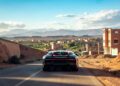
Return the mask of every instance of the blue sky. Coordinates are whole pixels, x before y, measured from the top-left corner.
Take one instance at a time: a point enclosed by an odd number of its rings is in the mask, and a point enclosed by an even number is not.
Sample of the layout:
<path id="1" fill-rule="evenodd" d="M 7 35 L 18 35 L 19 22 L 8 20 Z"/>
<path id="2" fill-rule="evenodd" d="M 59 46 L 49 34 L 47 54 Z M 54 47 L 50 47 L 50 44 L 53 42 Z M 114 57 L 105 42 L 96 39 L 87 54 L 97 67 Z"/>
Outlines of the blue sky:
<path id="1" fill-rule="evenodd" d="M 76 18 L 73 19 L 69 18 L 58 18 L 55 16 L 60 15 L 64 15 L 59 17 L 66 17 L 65 15 L 74 15 L 80 17 L 80 16 L 84 17 L 83 14 L 86 13 L 90 13 L 90 14 L 94 13 L 94 14 L 98 12 L 99 14 L 99 11 L 103 11 L 104 10 L 110 13 L 109 10 L 113 10 L 112 11 L 116 10 L 120 10 L 120 0 L 0 0 L 0 22 L 5 23 L 12 24 L 10 23 L 14 22 L 14 25 L 12 27 L 16 24 L 20 22 L 22 22 L 28 28 L 39 28 L 39 25 L 43 27 L 48 28 L 46 27 L 51 26 L 51 28 L 57 25 L 58 25 L 57 28 L 64 28 L 69 27 L 70 23 L 77 21 L 76 20 Z M 66 25 L 67 22 L 69 22 L 69 24 Z M 49 24 L 53 23 L 52 24 L 52 25 Z M 61 24 L 62 26 L 59 25 Z M 105 13 L 104 11 L 103 13 Z M 107 26 L 109 26 L 108 24 Z M 73 28 L 75 28 L 74 26 Z"/>

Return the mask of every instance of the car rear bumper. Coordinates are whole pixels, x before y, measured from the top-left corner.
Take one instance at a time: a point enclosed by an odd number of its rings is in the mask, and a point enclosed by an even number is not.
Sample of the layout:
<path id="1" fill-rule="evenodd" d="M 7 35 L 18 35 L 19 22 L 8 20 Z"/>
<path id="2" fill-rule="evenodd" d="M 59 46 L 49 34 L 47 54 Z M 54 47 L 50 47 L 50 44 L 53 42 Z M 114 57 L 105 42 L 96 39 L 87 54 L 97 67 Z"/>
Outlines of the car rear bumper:
<path id="1" fill-rule="evenodd" d="M 74 60 L 69 59 L 65 60 L 65 59 L 60 60 L 62 59 L 56 59 L 58 60 L 54 59 L 56 60 L 51 59 L 49 60 L 44 60 L 43 62 L 43 66 L 46 67 L 63 67 L 63 68 L 67 67 L 78 68 L 77 60 L 76 60 L 72 59 Z"/>
<path id="2" fill-rule="evenodd" d="M 62 66 L 67 65 L 76 65 L 76 63 L 44 63 L 44 65 L 58 65 Z"/>
<path id="3" fill-rule="evenodd" d="M 47 64 L 43 64 L 43 66 L 56 67 L 78 67 L 78 65 L 74 63 L 66 63 L 62 64 L 58 63 L 45 63 Z"/>
<path id="4" fill-rule="evenodd" d="M 77 65 L 73 64 L 72 65 L 70 64 L 58 64 L 60 65 L 56 64 L 46 64 L 48 65 L 43 65 L 43 71 L 47 71 L 48 70 L 52 71 L 55 70 L 59 70 L 72 71 L 78 71 L 79 67 Z"/>

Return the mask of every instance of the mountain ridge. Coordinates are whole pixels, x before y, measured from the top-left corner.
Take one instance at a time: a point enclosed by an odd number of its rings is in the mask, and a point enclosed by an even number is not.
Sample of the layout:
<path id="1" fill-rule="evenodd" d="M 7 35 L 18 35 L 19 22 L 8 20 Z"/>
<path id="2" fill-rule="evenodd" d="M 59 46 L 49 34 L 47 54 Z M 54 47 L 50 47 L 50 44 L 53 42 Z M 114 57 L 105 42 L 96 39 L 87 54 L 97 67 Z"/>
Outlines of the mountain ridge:
<path id="1" fill-rule="evenodd" d="M 12 30 L 2 34 L 0 36 L 9 37 L 24 36 L 61 36 L 72 35 L 77 36 L 90 35 L 88 36 L 102 35 L 103 31 L 102 33 L 102 29 L 94 29 L 80 30 L 66 30 L 66 29 L 52 30 L 53 31 L 42 29 L 43 30 L 39 29 L 29 30 L 22 29 L 24 30 L 16 29 L 14 30 Z"/>

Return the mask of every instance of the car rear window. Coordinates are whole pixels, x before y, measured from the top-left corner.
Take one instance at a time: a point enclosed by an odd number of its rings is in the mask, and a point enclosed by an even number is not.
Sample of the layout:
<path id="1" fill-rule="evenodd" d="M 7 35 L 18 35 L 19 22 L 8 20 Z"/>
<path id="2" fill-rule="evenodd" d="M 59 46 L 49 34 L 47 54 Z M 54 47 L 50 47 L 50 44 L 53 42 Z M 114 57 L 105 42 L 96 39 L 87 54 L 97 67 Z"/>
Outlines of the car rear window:
<path id="1" fill-rule="evenodd" d="M 68 52 L 53 52 L 53 55 L 64 56 L 68 55 Z"/>

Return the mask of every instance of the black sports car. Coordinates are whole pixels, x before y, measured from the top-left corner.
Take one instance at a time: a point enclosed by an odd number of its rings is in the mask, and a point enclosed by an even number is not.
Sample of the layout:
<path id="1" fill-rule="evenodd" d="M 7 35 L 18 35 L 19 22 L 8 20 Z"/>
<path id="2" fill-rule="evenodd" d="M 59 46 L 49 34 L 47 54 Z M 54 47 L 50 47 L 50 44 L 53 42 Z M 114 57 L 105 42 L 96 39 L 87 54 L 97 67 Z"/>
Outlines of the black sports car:
<path id="1" fill-rule="evenodd" d="M 71 51 L 63 50 L 57 50 L 55 51 L 50 51 L 45 55 L 43 57 L 43 71 L 46 71 L 56 69 L 62 69 L 60 68 L 64 69 L 78 71 L 78 59 L 76 55 Z"/>

